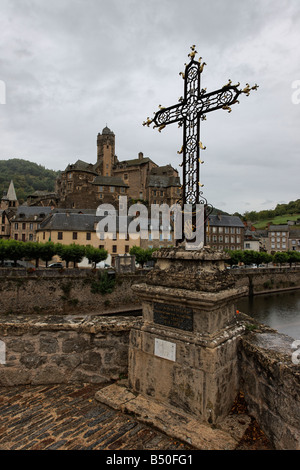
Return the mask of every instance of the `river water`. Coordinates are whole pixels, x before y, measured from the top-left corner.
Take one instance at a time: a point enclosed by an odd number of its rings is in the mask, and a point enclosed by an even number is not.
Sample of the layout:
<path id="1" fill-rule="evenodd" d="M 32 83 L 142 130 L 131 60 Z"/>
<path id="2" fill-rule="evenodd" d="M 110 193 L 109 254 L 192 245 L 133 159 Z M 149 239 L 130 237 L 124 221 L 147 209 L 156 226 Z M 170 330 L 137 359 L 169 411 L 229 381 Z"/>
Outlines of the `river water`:
<path id="1" fill-rule="evenodd" d="M 300 340 L 300 289 L 292 291 L 258 295 L 251 297 L 243 298 L 238 301 L 237 309 L 247 314 L 255 319 L 259 322 L 267 325 L 281 333 L 285 334 L 296 340 Z"/>

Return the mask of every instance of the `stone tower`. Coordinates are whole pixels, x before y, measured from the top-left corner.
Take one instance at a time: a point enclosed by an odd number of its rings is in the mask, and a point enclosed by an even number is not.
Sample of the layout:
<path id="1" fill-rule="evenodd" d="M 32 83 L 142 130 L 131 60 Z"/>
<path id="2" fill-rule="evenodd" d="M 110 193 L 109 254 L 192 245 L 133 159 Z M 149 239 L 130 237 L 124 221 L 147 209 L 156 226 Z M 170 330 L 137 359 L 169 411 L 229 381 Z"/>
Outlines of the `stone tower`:
<path id="1" fill-rule="evenodd" d="M 98 133 L 97 140 L 97 160 L 96 169 L 99 174 L 103 176 L 112 176 L 112 169 L 115 163 L 116 158 L 115 155 L 115 135 L 107 126 L 103 129 L 102 134 Z"/>
<path id="2" fill-rule="evenodd" d="M 1 201 L 1 210 L 5 210 L 9 208 L 17 208 L 19 204 L 17 198 L 14 186 L 13 181 L 11 181 L 8 189 L 7 193 L 3 194 Z"/>

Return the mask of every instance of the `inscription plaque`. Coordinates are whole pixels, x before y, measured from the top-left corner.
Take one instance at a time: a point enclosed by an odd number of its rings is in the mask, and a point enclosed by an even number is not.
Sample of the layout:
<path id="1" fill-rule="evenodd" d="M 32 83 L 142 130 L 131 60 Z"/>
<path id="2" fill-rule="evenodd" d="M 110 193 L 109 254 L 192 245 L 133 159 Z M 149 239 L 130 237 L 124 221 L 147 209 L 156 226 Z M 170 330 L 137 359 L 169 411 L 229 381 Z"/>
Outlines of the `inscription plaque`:
<path id="1" fill-rule="evenodd" d="M 177 344 L 162 340 L 156 338 L 155 341 L 155 345 L 154 354 L 159 357 L 175 362 L 176 360 L 176 345 Z"/>
<path id="2" fill-rule="evenodd" d="M 154 302 L 154 307 L 153 315 L 154 319 L 154 323 L 187 331 L 193 331 L 193 312 L 191 308 L 181 307 L 174 305 Z"/>

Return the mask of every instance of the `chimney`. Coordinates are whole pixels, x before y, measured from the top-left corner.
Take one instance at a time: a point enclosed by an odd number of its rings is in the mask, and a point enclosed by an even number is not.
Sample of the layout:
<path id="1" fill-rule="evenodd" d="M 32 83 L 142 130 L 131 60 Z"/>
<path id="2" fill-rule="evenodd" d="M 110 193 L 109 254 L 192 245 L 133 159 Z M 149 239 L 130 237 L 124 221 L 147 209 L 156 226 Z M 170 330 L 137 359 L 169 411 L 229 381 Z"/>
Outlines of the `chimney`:
<path id="1" fill-rule="evenodd" d="M 139 160 L 143 159 L 143 152 L 139 152 L 138 156 Z"/>

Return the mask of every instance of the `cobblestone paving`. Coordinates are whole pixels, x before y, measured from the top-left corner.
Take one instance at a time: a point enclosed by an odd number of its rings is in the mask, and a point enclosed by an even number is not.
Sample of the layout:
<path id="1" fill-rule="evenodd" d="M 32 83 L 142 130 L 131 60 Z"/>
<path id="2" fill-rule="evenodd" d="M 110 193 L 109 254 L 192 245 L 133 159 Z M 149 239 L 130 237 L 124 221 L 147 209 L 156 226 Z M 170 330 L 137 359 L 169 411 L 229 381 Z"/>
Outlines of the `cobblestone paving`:
<path id="1" fill-rule="evenodd" d="M 192 450 L 192 448 L 140 423 L 131 417 L 120 413 L 105 406 L 93 399 L 100 385 L 52 385 L 50 386 L 21 386 L 9 388 L 0 387 L 0 450 Z"/>

